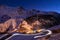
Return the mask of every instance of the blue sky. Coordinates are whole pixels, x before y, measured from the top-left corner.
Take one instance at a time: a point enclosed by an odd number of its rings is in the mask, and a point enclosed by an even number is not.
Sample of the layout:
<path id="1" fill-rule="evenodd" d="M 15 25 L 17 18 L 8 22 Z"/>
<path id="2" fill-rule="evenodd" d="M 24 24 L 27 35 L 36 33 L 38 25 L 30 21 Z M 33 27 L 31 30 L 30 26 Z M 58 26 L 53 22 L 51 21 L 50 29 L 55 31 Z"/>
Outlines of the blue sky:
<path id="1" fill-rule="evenodd" d="M 31 9 L 35 9 L 43 11 L 55 11 L 60 13 L 60 0 L 0 0 L 0 4 L 1 4 L 14 7 L 19 6 L 23 6 L 24 8 Z"/>

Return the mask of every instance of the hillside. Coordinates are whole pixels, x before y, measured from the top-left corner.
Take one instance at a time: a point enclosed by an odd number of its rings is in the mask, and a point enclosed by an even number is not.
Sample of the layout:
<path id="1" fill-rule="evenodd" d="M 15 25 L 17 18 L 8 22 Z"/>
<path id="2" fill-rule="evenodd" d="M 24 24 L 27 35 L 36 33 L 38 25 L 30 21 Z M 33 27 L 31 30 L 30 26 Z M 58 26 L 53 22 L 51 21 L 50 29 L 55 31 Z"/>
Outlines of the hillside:
<path id="1" fill-rule="evenodd" d="M 9 19 L 12 18 L 17 19 L 24 18 L 25 19 L 29 17 L 34 15 L 44 17 L 41 15 L 46 15 L 48 17 L 50 15 L 54 17 L 59 24 L 60 22 L 60 13 L 54 12 L 50 11 L 52 12 L 47 12 L 34 9 L 29 10 L 24 8 L 25 7 L 11 7 L 3 5 L 0 5 L 0 23 L 3 22 L 4 22 Z"/>

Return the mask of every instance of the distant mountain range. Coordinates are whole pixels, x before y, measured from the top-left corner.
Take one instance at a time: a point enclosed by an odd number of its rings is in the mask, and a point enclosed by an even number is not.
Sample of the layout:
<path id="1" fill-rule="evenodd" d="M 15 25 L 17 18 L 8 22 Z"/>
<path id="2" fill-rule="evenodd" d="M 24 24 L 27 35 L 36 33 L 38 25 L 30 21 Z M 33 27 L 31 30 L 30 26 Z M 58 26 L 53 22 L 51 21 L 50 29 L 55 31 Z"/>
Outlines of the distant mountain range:
<path id="1" fill-rule="evenodd" d="M 1 17 L 5 15 L 9 16 L 10 19 L 10 17 L 13 18 L 26 18 L 33 15 L 38 14 L 48 15 L 52 15 L 56 18 L 59 23 L 60 21 L 60 13 L 54 12 L 49 12 L 41 11 L 34 9 L 29 10 L 22 7 L 10 7 L 2 5 L 0 5 L 0 16 L 0 20 L 4 18 L 1 18 Z"/>

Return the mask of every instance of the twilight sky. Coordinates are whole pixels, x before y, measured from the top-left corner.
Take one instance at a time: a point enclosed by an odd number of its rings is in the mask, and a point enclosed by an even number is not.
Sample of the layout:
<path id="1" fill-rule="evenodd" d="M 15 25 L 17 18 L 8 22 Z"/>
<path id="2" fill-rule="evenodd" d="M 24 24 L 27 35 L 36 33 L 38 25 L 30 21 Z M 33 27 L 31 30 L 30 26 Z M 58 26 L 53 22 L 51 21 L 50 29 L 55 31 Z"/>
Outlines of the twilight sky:
<path id="1" fill-rule="evenodd" d="M 23 6 L 24 8 L 31 9 L 35 9 L 43 11 L 55 11 L 60 13 L 60 0 L 0 0 L 0 4 L 3 4 L 4 5 L 16 7 L 17 6 Z"/>

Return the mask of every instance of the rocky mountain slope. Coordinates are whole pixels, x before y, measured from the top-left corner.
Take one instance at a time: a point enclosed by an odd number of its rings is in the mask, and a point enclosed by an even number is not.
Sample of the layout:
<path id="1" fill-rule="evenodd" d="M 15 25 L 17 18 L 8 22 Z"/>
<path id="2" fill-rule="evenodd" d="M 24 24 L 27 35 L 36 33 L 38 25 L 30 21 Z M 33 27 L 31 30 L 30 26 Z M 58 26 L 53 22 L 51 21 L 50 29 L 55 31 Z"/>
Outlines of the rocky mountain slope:
<path id="1" fill-rule="evenodd" d="M 60 23 L 60 13 L 54 12 L 49 12 L 41 11 L 34 9 L 29 10 L 22 7 L 10 7 L 2 5 L 0 5 L 0 22 L 3 18 L 3 20 L 8 20 L 10 17 L 13 18 L 26 18 L 31 16 L 37 14 L 50 15 L 52 15 L 58 20 L 56 21 Z M 4 19 L 4 18 L 5 18 L 6 19 Z"/>

